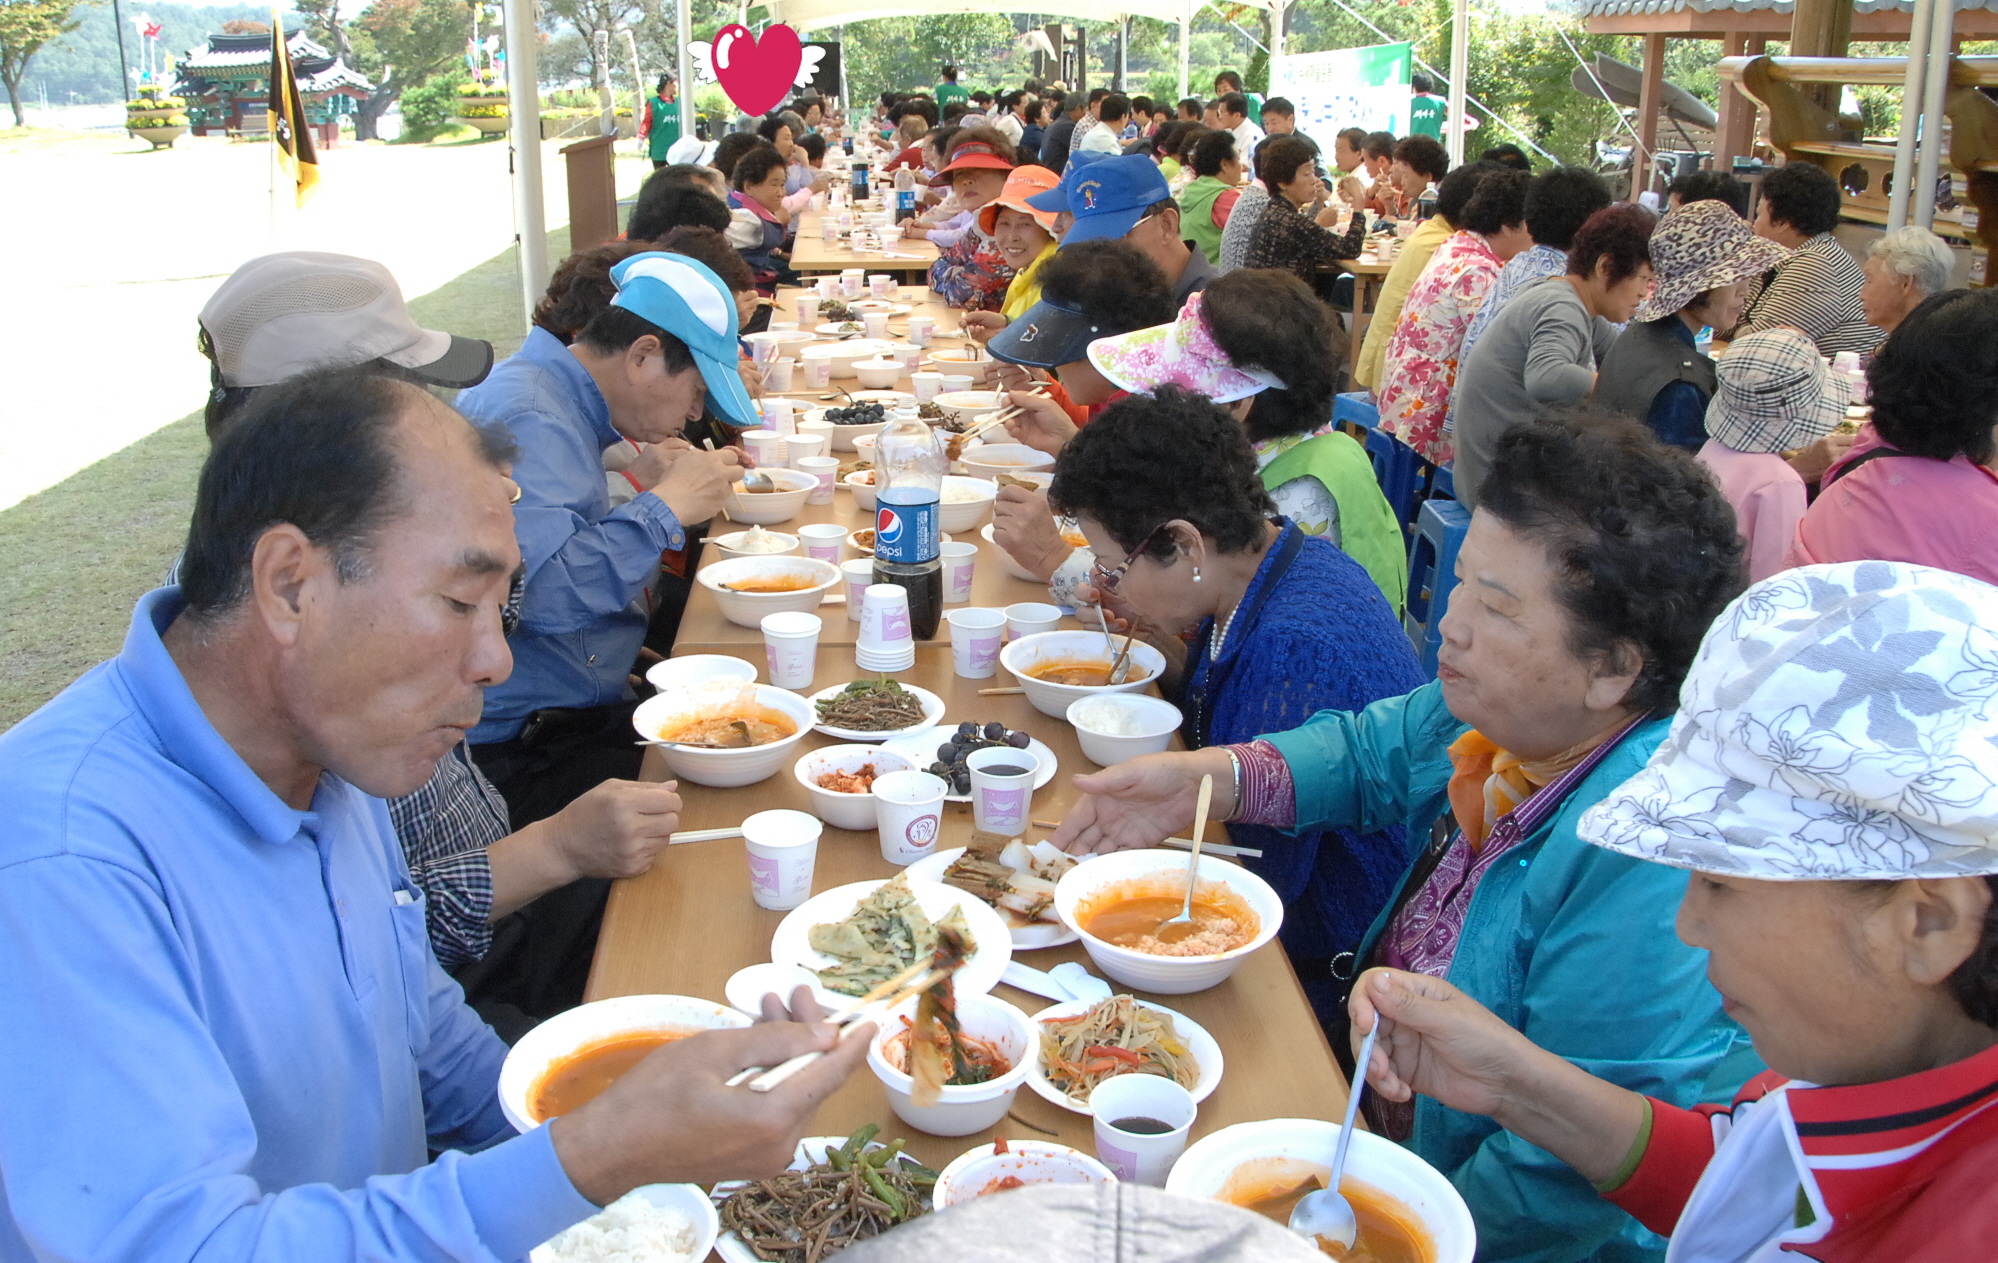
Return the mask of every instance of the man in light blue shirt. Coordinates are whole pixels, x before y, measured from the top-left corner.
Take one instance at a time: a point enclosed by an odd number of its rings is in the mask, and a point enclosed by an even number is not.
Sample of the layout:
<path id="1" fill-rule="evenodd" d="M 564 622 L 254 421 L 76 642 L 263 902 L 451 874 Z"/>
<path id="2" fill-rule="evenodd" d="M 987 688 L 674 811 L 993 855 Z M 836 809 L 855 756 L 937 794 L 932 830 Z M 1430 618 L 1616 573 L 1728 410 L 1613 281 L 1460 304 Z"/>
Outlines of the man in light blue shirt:
<path id="1" fill-rule="evenodd" d="M 725 1178 L 781 1170 L 814 1106 L 855 1068 L 867 1042 L 858 1036 L 767 1097 L 722 1086 L 737 1069 L 836 1043 L 831 1029 L 781 1022 L 680 1040 L 648 1059 L 593 1103 L 518 1137 L 495 1101 L 504 1045 L 469 1011 L 427 944 L 423 897 L 411 882 L 381 797 L 413 791 L 479 716 L 481 694 L 511 668 L 499 614 L 518 560 L 501 449 L 420 388 L 346 369 L 266 387 L 221 437 L 202 476 L 180 585 L 142 598 L 122 651 L 0 738 L 0 969 L 10 981 L 0 992 L 0 1262 L 486 1261 L 524 1258 L 532 1247 L 641 1183 Z"/>
<path id="2" fill-rule="evenodd" d="M 504 428 L 521 450 L 513 471 L 522 491 L 513 516 L 526 574 L 511 678 L 489 692 L 483 717 L 471 735 L 476 759 L 506 798 L 516 827 L 547 817 L 604 779 L 636 777 L 639 752 L 629 727 L 632 672 L 649 620 L 647 585 L 663 552 L 687 547 L 687 530 L 718 512 L 738 462 L 735 451 L 695 451 L 677 436 L 709 406 L 734 426 L 752 425 L 757 415 L 737 372 L 737 309 L 728 288 L 711 270 L 684 255 L 649 252 L 621 261 L 610 273 L 620 292 L 568 346 L 539 328 L 481 384 L 459 396 L 457 405 L 468 418 Z M 648 490 L 615 509 L 610 508 L 601 460 L 604 449 L 626 437 L 652 446 L 624 472 Z"/>

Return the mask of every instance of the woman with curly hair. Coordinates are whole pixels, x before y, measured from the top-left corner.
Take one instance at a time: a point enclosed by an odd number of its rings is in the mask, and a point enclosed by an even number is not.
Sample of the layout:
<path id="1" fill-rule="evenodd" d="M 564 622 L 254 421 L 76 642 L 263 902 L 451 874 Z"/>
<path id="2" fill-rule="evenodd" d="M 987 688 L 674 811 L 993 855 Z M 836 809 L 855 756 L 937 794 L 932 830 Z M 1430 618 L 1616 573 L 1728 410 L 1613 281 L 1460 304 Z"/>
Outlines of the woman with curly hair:
<path id="1" fill-rule="evenodd" d="M 1091 581 L 1121 613 L 1138 619 L 1171 664 L 1163 687 L 1188 717 L 1181 733 L 1190 748 L 1223 745 L 1294 726 L 1322 709 L 1355 710 L 1415 688 L 1422 680 L 1415 657 L 1394 613 L 1359 564 L 1275 514 L 1243 426 L 1227 409 L 1180 385 L 1164 384 L 1114 403 L 1071 440 L 1057 462 L 1049 499 L 1057 510 L 1074 517 L 1096 552 Z M 1323 1018 L 1335 1016 L 1339 992 L 1321 963 L 1354 947 L 1385 903 L 1406 862 L 1402 828 L 1385 822 L 1364 828 L 1314 829 L 1292 834 L 1259 823 L 1230 825 L 1230 840 L 1265 852 L 1249 865 L 1275 886 L 1287 906 L 1281 938 Z"/>
<path id="2" fill-rule="evenodd" d="M 1803 517 L 1786 560 L 1791 565 L 1871 559 L 1927 564 L 1998 584 L 1998 478 L 1989 466 L 1998 455 L 1992 431 L 1998 420 L 1998 294 L 1988 290 L 1951 290 L 1929 297 L 1904 318 L 1876 353 L 1867 375 L 1873 420 L 1843 460 L 1825 474 L 1819 495 Z"/>
<path id="3" fill-rule="evenodd" d="M 1501 437 L 1458 561 L 1460 580 L 1448 597 L 1437 681 L 1359 709 L 1323 709 L 1292 729 L 1188 752 L 1144 756 L 1074 781 L 1082 796 L 1052 840 L 1075 853 L 1151 845 L 1189 825 L 1201 776 L 1214 777 L 1214 810 L 1223 820 L 1287 831 L 1371 831 L 1406 822 L 1415 860 L 1352 956 L 1297 965 L 1300 977 L 1351 981 L 1363 967 L 1384 966 L 1447 981 L 1541 1047 L 1585 1066 L 1605 1080 L 1681 1107 L 1728 1097 L 1757 1067 L 1705 974 L 1705 955 L 1677 940 L 1673 912 L 1686 888 L 1685 873 L 1586 845 L 1576 832 L 1583 813 L 1640 770 L 1665 738 L 1687 670 L 1712 621 L 1741 589 L 1742 552 L 1731 509 L 1704 468 L 1627 419 L 1596 410 L 1523 422 Z M 1451 1179 L 1473 1212 L 1482 1257 L 1556 1262 L 1661 1259 L 1666 1244 L 1564 1163 L 1485 1119 L 1422 1099 L 1369 1110 L 1373 1130 L 1408 1146 Z M 1137 585 L 1189 561 L 1141 537 L 1100 540 L 1099 563 Z M 1054 497 L 1067 498 L 1058 465 Z"/>

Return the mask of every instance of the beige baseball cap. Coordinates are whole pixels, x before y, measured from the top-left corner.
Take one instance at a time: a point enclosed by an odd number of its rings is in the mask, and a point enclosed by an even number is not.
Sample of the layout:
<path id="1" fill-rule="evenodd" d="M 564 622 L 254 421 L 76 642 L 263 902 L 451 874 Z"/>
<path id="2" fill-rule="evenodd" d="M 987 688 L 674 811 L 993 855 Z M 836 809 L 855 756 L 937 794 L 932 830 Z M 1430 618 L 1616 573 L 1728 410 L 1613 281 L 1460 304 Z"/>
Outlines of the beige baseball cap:
<path id="1" fill-rule="evenodd" d="M 413 321 L 393 275 L 379 262 L 332 253 L 297 251 L 260 256 L 239 267 L 217 290 L 198 315 L 226 387 L 254 387 L 274 384 L 316 369 L 359 365 L 379 360 L 398 367 L 415 380 L 442 387 L 463 388 L 478 384 L 489 372 L 495 359 L 491 343 L 422 328 Z"/>

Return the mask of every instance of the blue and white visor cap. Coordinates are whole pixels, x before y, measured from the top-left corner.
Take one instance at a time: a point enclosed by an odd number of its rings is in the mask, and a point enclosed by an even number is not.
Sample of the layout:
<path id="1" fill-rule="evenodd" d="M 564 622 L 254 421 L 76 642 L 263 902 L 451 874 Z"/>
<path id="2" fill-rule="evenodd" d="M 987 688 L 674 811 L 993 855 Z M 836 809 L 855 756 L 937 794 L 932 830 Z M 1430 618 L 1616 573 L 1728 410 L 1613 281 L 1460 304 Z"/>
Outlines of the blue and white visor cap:
<path id="1" fill-rule="evenodd" d="M 683 341 L 693 354 L 707 388 L 709 409 L 738 427 L 756 424 L 759 416 L 740 378 L 737 333 L 739 316 L 731 291 L 708 267 L 686 256 L 655 251 L 633 255 L 614 266 L 609 274 L 619 290 L 611 302 L 640 316 Z"/>
<path id="2" fill-rule="evenodd" d="M 1751 587 L 1714 622 L 1690 671 L 1670 733 L 1643 770 L 1585 813 L 1578 828 L 1582 839 L 1617 852 L 1678 867 L 1761 880 L 1896 880 L 1998 874 L 1998 588 L 1951 572 L 1901 563 L 1864 561 L 1794 568 Z"/>

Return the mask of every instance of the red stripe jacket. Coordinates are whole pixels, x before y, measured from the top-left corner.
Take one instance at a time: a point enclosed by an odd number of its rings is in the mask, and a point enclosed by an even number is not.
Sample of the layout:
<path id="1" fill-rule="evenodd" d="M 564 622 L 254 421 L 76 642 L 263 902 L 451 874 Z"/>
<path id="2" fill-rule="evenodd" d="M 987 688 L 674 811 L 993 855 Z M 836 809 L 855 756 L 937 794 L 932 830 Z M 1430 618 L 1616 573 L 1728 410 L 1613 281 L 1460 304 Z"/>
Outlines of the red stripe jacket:
<path id="1" fill-rule="evenodd" d="M 1817 1087 L 1765 1073 L 1745 1086 L 1731 1107 L 1675 1108 L 1653 1099 L 1653 1134 L 1636 1172 L 1608 1198 L 1655 1231 L 1674 1237 L 1667 1263 L 1728 1259 L 1761 1260 L 1808 1259 L 1828 1263 L 1954 1263 L 1998 1259 L 1998 1050 L 1998 1046 L 1963 1061 L 1896 1080 L 1848 1087 Z M 1758 1212 L 1742 1213 L 1740 1225 L 1700 1221 L 1743 1205 L 1744 1187 L 1787 1192 L 1785 1205 L 1763 1203 L 1778 1231 L 1764 1232 Z M 1715 1247 L 1732 1233 L 1745 1248 L 1737 1252 Z"/>

